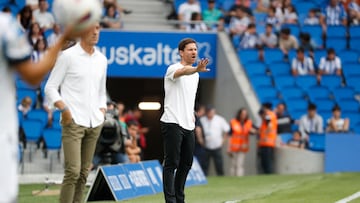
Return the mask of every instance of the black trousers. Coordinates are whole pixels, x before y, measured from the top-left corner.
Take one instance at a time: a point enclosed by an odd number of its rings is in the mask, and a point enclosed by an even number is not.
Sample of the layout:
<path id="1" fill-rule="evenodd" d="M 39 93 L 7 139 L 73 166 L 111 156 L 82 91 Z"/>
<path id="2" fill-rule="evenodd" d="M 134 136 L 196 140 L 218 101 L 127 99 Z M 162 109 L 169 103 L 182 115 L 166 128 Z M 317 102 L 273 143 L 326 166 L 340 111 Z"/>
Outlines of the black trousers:
<path id="1" fill-rule="evenodd" d="M 259 150 L 260 162 L 261 168 L 263 173 L 268 174 L 274 173 L 273 169 L 274 155 L 274 148 L 272 147 L 260 147 Z"/>
<path id="2" fill-rule="evenodd" d="M 184 129 L 177 124 L 173 123 L 167 123 L 161 122 L 161 130 L 163 138 L 164 147 L 163 188 L 166 203 L 184 203 L 185 196 L 184 193 L 184 189 L 187 176 L 191 168 L 193 160 L 193 155 L 195 143 L 195 138 L 193 130 L 188 130 Z"/>
<path id="3" fill-rule="evenodd" d="M 204 167 L 204 172 L 207 177 L 208 175 L 209 166 L 210 162 L 210 159 L 213 158 L 216 171 L 217 176 L 223 176 L 224 174 L 223 164 L 222 147 L 215 149 L 205 149 L 206 154 L 205 152 Z"/>

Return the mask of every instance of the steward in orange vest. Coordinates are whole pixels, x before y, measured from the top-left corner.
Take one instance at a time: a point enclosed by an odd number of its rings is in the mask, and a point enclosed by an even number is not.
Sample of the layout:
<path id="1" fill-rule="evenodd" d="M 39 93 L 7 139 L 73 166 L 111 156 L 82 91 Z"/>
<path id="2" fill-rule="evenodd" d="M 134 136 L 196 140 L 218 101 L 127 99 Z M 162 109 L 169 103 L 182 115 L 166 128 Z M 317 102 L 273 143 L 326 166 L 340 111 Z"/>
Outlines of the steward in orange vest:
<path id="1" fill-rule="evenodd" d="M 238 151 L 244 152 L 248 152 L 249 148 L 249 135 L 250 131 L 252 128 L 252 121 L 248 119 L 246 119 L 244 123 L 242 123 L 237 119 L 232 119 L 230 123 L 231 127 L 232 134 L 229 140 L 229 147 L 228 151 L 231 152 L 240 152 Z"/>

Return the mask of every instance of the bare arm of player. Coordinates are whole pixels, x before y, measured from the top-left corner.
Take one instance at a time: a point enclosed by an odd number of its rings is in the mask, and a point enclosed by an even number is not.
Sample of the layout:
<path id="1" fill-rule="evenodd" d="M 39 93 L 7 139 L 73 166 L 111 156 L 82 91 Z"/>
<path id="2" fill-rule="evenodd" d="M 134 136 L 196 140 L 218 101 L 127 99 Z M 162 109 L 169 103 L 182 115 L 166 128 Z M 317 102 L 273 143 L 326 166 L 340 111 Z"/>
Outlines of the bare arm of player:
<path id="1" fill-rule="evenodd" d="M 68 39 L 71 39 L 80 35 L 81 33 L 74 34 L 73 29 L 74 31 L 74 28 L 72 24 L 71 26 L 67 27 L 64 33 L 63 34 L 55 44 L 50 48 L 48 50 L 46 54 L 43 58 L 43 59 L 36 63 L 34 63 L 30 60 L 28 60 L 18 64 L 15 66 L 18 72 L 25 81 L 33 85 L 37 85 L 38 84 L 42 81 L 44 76 L 52 69 L 56 61 L 58 53 L 61 51 L 63 46 L 67 43 Z"/>
<path id="2" fill-rule="evenodd" d="M 206 72 L 210 71 L 210 70 L 206 68 L 207 64 L 209 63 L 209 59 L 205 58 L 206 59 L 201 59 L 198 64 L 196 68 L 192 66 L 185 66 L 182 68 L 177 70 L 174 75 L 174 78 L 176 78 L 180 77 L 184 75 L 189 75 L 193 74 L 197 72 Z"/>

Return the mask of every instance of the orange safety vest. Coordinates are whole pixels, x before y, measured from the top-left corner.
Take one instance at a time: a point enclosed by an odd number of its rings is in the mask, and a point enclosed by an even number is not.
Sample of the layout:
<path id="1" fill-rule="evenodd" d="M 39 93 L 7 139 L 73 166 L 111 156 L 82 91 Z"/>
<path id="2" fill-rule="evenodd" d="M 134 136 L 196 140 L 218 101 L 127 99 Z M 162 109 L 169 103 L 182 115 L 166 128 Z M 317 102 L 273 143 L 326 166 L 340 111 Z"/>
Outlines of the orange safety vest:
<path id="1" fill-rule="evenodd" d="M 239 151 L 243 152 L 247 152 L 249 149 L 249 133 L 252 127 L 252 122 L 251 120 L 247 120 L 243 125 L 236 119 L 232 119 L 230 123 L 232 131 L 232 134 L 229 140 L 229 151 L 232 152 L 239 152 Z"/>
<path id="2" fill-rule="evenodd" d="M 270 118 L 270 122 L 268 123 L 264 121 L 263 121 L 260 127 L 259 132 L 260 136 L 258 144 L 259 147 L 275 147 L 276 143 L 277 135 L 277 119 L 276 114 L 270 111 L 269 113 L 268 111 L 268 115 Z"/>

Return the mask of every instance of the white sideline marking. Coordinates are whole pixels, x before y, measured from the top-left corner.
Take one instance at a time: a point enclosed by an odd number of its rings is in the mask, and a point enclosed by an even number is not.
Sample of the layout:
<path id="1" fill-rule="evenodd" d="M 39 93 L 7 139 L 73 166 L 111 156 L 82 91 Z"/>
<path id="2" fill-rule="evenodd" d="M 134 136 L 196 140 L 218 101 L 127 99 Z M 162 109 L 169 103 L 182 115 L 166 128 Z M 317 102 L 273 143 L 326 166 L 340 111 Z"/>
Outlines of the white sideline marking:
<path id="1" fill-rule="evenodd" d="M 358 192 L 357 192 L 347 197 L 346 197 L 343 199 L 337 201 L 334 203 L 347 203 L 351 201 L 360 197 L 360 191 Z"/>

